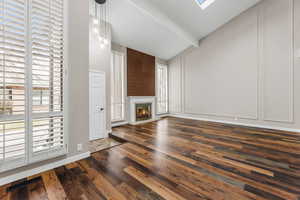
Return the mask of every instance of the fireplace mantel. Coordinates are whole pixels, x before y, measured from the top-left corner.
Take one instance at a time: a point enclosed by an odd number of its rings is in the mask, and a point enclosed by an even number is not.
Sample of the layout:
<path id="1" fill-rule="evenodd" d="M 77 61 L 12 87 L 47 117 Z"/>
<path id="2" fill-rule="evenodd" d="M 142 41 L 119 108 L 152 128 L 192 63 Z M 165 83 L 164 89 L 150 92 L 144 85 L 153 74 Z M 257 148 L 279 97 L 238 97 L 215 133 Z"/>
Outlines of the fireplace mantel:
<path id="1" fill-rule="evenodd" d="M 149 122 L 157 120 L 156 117 L 155 110 L 156 112 L 156 106 L 155 101 L 156 103 L 156 97 L 154 96 L 130 96 L 129 98 L 128 96 L 129 108 L 129 113 L 130 115 L 129 124 L 135 125 L 138 124 Z M 151 103 L 152 105 L 152 118 L 149 120 L 141 121 L 137 122 L 136 119 L 136 114 L 135 105 L 137 104 L 141 104 L 143 103 Z"/>

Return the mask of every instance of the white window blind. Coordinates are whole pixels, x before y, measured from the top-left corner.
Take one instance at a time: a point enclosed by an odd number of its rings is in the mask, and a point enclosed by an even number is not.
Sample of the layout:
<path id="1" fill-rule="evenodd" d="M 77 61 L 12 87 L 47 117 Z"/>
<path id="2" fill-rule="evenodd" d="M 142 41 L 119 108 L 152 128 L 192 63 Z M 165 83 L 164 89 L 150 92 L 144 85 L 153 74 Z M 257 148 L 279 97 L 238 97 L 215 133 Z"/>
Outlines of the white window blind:
<path id="1" fill-rule="evenodd" d="M 65 145 L 63 116 L 64 68 L 64 45 L 64 36 L 63 27 L 64 23 L 63 12 L 63 0 L 32 0 L 31 9 L 31 33 L 32 53 L 31 94 L 32 94 L 36 91 L 42 91 L 42 102 L 37 103 L 34 96 L 31 95 L 32 111 L 31 115 L 32 121 L 31 123 L 32 135 L 30 143 L 30 159 L 34 161 L 42 159 L 47 156 L 50 157 L 61 154 L 65 152 Z"/>
<path id="2" fill-rule="evenodd" d="M 157 65 L 157 105 L 157 114 L 163 114 L 168 113 L 168 68 L 166 65 L 158 64 Z"/>
<path id="3" fill-rule="evenodd" d="M 66 153 L 66 149 L 64 131 L 64 116 L 63 112 L 64 86 L 64 5 L 64 0 L 0 0 L 0 91 L 0 171 L 17 167 L 48 158 Z"/>
<path id="4" fill-rule="evenodd" d="M 0 170 L 5 167 L 20 166 L 24 164 L 26 159 L 25 114 L 26 109 L 25 106 L 25 85 L 26 69 L 25 70 L 26 57 L 26 5 L 25 1 L 17 0 L 1 0 L 0 3 L 0 59 L 0 99 L 0 112 L 1 116 L 0 127 Z"/>
<path id="5" fill-rule="evenodd" d="M 111 65 L 111 103 L 112 101 L 111 110 L 112 122 L 122 121 L 125 120 L 125 92 L 124 94 L 125 88 L 125 57 L 123 53 L 115 51 L 112 51 Z"/>

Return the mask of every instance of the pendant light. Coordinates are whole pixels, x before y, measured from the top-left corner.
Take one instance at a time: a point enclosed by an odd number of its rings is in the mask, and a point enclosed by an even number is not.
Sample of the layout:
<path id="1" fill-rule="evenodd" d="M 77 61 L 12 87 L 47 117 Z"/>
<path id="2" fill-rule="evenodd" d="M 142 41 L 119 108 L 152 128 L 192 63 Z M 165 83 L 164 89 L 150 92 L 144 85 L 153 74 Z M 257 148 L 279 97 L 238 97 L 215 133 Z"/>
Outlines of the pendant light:
<path id="1" fill-rule="evenodd" d="M 109 38 L 108 40 L 109 34 L 109 14 L 110 6 L 109 1 L 111 0 L 95 0 L 95 16 L 93 20 L 93 26 L 94 31 L 98 36 L 100 42 L 100 46 L 101 48 L 105 48 L 105 46 L 109 44 Z"/>

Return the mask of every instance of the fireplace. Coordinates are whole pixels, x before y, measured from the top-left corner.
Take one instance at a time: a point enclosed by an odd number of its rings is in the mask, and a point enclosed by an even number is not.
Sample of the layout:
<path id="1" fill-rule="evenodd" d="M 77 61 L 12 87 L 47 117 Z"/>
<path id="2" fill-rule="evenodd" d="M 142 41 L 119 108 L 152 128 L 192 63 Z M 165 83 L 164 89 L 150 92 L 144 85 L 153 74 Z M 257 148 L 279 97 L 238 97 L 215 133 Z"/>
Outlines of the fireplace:
<path id="1" fill-rule="evenodd" d="M 129 123 L 133 125 L 139 124 L 141 123 L 145 123 L 153 121 L 157 119 L 155 113 L 155 97 L 151 96 L 142 96 L 136 97 L 130 96 L 132 97 L 128 97 L 129 107 Z"/>
<path id="2" fill-rule="evenodd" d="M 142 121 L 148 120 L 152 119 L 152 111 L 151 106 L 152 108 L 152 103 L 139 103 L 135 104 L 136 109 L 134 110 L 136 110 L 135 115 L 136 113 L 136 120 L 137 122 Z"/>

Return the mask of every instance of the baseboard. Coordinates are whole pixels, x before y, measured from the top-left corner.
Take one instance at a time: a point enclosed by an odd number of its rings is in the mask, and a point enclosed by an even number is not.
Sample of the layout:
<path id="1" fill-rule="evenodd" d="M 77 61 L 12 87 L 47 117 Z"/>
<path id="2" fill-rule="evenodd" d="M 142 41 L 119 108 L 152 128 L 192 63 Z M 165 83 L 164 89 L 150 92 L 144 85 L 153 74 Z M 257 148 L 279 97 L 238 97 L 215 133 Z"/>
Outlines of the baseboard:
<path id="1" fill-rule="evenodd" d="M 155 115 L 160 118 L 167 117 L 171 114 L 168 113 L 166 114 L 161 114 Z"/>
<path id="2" fill-rule="evenodd" d="M 125 125 L 129 124 L 136 125 L 140 124 L 145 123 L 156 121 L 162 118 L 162 117 L 166 117 L 170 115 L 168 114 L 164 114 L 160 115 L 156 115 L 155 119 L 153 119 L 141 122 L 131 123 L 127 121 L 118 122 L 114 123 L 112 123 L 112 128 Z"/>
<path id="3" fill-rule="evenodd" d="M 84 153 L 66 158 L 61 160 L 55 161 L 51 163 L 41 166 L 28 170 L 23 171 L 19 173 L 14 174 L 0 179 L 0 186 L 16 181 L 27 177 L 31 176 L 47 171 L 64 165 L 81 160 L 85 158 L 90 157 L 90 152 L 86 152 Z"/>
<path id="4" fill-rule="evenodd" d="M 138 125 L 152 122 L 157 121 L 161 119 L 160 117 L 156 117 L 156 118 L 148 120 L 137 122 L 129 122 L 130 125 Z"/>
<path id="5" fill-rule="evenodd" d="M 268 129 L 284 131 L 291 132 L 295 132 L 300 133 L 300 129 L 287 128 L 272 126 L 257 125 L 244 123 L 238 122 L 231 122 L 223 120 L 216 120 L 204 118 L 192 117 L 180 114 L 169 114 L 170 117 L 174 117 L 186 119 L 190 119 L 202 121 L 214 122 L 227 124 L 234 125 L 245 126 L 249 127 L 258 128 Z"/>
<path id="6" fill-rule="evenodd" d="M 116 127 L 128 124 L 128 122 L 126 121 L 122 122 L 120 122 L 112 123 L 112 128 L 115 127 Z"/>

